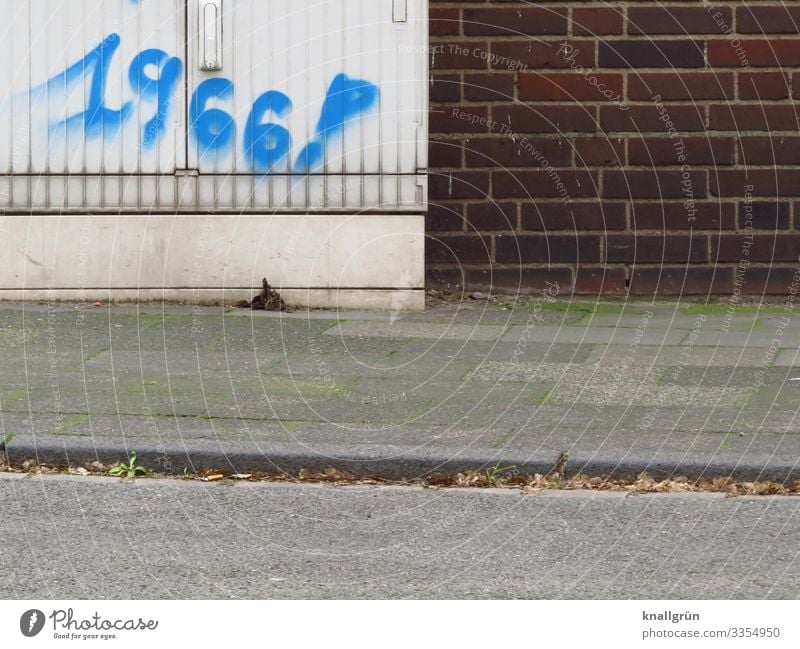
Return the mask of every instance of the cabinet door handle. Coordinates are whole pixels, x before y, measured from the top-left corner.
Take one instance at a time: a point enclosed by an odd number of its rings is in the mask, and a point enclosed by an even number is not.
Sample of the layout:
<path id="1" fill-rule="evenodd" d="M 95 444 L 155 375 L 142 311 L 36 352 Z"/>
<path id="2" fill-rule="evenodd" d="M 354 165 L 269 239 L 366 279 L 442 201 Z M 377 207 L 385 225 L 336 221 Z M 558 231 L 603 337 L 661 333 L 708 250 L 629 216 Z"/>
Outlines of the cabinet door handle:
<path id="1" fill-rule="evenodd" d="M 393 22 L 399 23 L 403 23 L 407 22 L 408 18 L 408 0 L 393 0 Z"/>
<path id="2" fill-rule="evenodd" d="M 204 71 L 218 71 L 223 69 L 222 42 L 223 33 L 222 26 L 222 10 L 223 0 L 199 0 L 199 27 L 200 69 Z"/>

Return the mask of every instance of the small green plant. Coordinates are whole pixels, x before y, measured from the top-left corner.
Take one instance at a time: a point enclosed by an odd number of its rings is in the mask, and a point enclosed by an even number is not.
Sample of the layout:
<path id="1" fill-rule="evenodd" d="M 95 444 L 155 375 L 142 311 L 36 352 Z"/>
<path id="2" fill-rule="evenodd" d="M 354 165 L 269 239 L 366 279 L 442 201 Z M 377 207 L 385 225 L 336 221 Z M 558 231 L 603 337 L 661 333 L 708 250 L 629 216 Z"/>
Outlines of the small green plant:
<path id="1" fill-rule="evenodd" d="M 16 433 L 9 433 L 4 437 L 0 443 L 0 451 L 5 451 L 12 440 L 16 437 Z"/>
<path id="2" fill-rule="evenodd" d="M 490 468 L 486 470 L 486 477 L 490 482 L 494 482 L 501 477 L 506 473 L 515 470 L 517 465 L 501 466 L 501 462 L 498 462 L 495 466 Z"/>
<path id="3" fill-rule="evenodd" d="M 112 476 L 132 479 L 140 475 L 146 475 L 152 472 L 144 467 L 138 464 L 138 459 L 136 451 L 132 451 L 127 463 L 121 462 L 109 469 L 108 474 Z"/>
<path id="4" fill-rule="evenodd" d="M 7 448 L 16 435 L 13 433 L 8 433 L 0 442 L 0 464 L 5 464 L 7 460 Z"/>

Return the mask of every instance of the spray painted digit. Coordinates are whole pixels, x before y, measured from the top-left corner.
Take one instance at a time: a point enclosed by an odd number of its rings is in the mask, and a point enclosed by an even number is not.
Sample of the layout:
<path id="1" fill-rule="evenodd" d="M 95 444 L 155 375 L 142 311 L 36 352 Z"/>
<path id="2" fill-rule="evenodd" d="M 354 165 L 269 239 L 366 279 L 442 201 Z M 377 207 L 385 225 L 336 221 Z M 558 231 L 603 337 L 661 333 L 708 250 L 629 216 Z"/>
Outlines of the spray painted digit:
<path id="1" fill-rule="evenodd" d="M 212 98 L 225 99 L 233 97 L 234 85 L 232 81 L 222 78 L 213 78 L 205 81 L 199 85 L 193 95 L 190 108 L 190 125 L 193 133 L 200 147 L 200 159 L 209 154 L 222 153 L 231 148 L 234 142 L 236 130 L 236 125 L 234 119 L 229 113 L 217 108 L 207 109 L 207 104 Z"/>
<path id="2" fill-rule="evenodd" d="M 52 93 L 66 92 L 67 87 L 79 81 L 91 72 L 90 90 L 85 111 L 49 125 L 52 130 L 57 130 L 65 127 L 69 130 L 82 130 L 87 138 L 103 135 L 112 136 L 119 131 L 123 123 L 132 115 L 134 106 L 132 102 L 125 102 L 118 111 L 105 106 L 106 85 L 111 61 L 120 44 L 120 36 L 113 32 L 99 45 L 91 51 L 81 60 L 70 66 L 62 73 L 49 80 L 45 85 L 32 89 L 31 93 L 34 101 L 42 96 L 45 90 Z"/>
<path id="3" fill-rule="evenodd" d="M 261 124 L 267 113 L 273 113 L 280 118 L 285 117 L 292 108 L 292 102 L 285 94 L 277 91 L 268 91 L 260 96 L 254 103 L 251 113 L 247 121 L 244 136 L 244 153 L 250 167 L 255 173 L 267 173 L 271 171 L 286 158 L 291 148 L 292 139 L 288 130 L 282 126 L 272 123 Z"/>
<path id="4" fill-rule="evenodd" d="M 131 86 L 142 99 L 149 100 L 155 99 L 157 103 L 156 115 L 143 126 L 142 146 L 146 149 L 153 147 L 164 135 L 169 114 L 174 98 L 174 94 L 180 84 L 183 70 L 183 64 L 181 60 L 171 56 L 160 49 L 150 49 L 140 52 L 132 61 L 129 71 L 129 79 Z M 146 71 L 148 66 L 155 66 L 158 70 L 158 76 L 154 78 L 148 75 Z"/>

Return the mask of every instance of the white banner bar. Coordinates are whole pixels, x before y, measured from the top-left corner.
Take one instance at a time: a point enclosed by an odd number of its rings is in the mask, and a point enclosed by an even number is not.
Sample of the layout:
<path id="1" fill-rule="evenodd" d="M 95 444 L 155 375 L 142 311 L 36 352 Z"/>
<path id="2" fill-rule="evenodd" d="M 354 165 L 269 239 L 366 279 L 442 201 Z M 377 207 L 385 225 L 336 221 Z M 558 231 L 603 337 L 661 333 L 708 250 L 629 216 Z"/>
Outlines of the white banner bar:
<path id="1" fill-rule="evenodd" d="M 490 647 L 500 646 L 617 647 L 653 646 L 797 648 L 800 644 L 797 602 L 777 601 L 378 601 L 135 601 L 11 602 L 0 602 L 0 635 L 3 647 L 98 646 L 128 647 L 159 646 L 233 647 L 256 641 L 261 646 L 306 646 L 327 648 L 369 646 L 409 647 L 450 646 Z"/>

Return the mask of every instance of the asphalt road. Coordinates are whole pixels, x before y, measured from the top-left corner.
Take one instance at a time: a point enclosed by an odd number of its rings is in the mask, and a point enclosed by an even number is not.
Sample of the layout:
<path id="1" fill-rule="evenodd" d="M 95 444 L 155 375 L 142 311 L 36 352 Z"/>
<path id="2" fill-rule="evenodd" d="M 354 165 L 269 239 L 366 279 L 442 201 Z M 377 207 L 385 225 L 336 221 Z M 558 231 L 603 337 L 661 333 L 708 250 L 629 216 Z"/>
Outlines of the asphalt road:
<path id="1" fill-rule="evenodd" d="M 2 597 L 11 599 L 140 598 L 795 598 L 800 597 L 800 498 L 727 498 L 717 495 L 621 495 L 604 493 L 550 492 L 528 497 L 511 491 L 447 490 L 271 484 L 207 484 L 195 482 L 66 477 L 27 478 L 1 475 L 0 490 L 3 505 L 0 529 L 0 578 Z"/>

